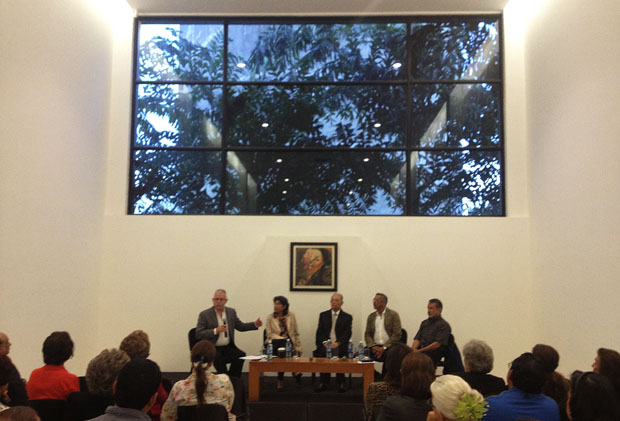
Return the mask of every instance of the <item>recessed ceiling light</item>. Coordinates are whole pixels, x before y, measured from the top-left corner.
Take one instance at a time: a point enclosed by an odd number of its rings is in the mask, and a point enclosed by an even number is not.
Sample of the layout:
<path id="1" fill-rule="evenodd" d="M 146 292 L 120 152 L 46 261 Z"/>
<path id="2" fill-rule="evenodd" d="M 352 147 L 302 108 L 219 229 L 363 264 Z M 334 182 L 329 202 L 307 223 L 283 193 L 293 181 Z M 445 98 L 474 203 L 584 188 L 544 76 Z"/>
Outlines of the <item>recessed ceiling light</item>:
<path id="1" fill-rule="evenodd" d="M 236 64 L 237 67 L 242 69 L 246 67 L 246 63 L 240 62 Z"/>
<path id="2" fill-rule="evenodd" d="M 284 181 L 284 182 L 288 182 L 291 180 L 289 178 L 285 178 Z"/>
<path id="3" fill-rule="evenodd" d="M 278 163 L 281 163 L 283 160 L 280 158 L 276 159 L 277 164 Z"/>
<path id="4" fill-rule="evenodd" d="M 265 128 L 269 127 L 269 123 L 265 122 L 260 125 L 264 128 Z"/>
<path id="5" fill-rule="evenodd" d="M 346 205 L 348 208 L 351 204 L 352 203 L 346 203 Z"/>
<path id="6" fill-rule="evenodd" d="M 376 128 L 378 128 L 382 126 L 382 124 L 380 123 L 375 123 L 373 126 Z"/>
<path id="7" fill-rule="evenodd" d="M 358 182 L 362 182 L 363 180 L 363 178 L 358 178 L 357 180 Z"/>
<path id="8" fill-rule="evenodd" d="M 368 162 L 371 160 L 367 157 L 363 159 L 363 162 Z"/>
<path id="9" fill-rule="evenodd" d="M 283 194 L 287 194 L 287 190 L 283 190 L 282 193 Z"/>
<path id="10" fill-rule="evenodd" d="M 398 69 L 403 65 L 399 62 L 394 63 L 392 66 L 394 69 Z"/>
<path id="11" fill-rule="evenodd" d="M 355 193 L 352 191 L 353 190 L 349 191 L 349 195 L 353 195 Z"/>

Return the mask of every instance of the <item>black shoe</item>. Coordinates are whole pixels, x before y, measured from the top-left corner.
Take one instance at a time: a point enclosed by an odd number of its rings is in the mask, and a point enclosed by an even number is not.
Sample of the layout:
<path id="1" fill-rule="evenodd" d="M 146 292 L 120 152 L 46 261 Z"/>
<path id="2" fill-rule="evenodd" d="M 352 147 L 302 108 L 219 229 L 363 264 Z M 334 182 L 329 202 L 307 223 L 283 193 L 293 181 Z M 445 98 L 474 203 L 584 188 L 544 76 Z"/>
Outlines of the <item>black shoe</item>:
<path id="1" fill-rule="evenodd" d="M 338 393 L 344 393 L 346 391 L 345 387 L 343 383 L 340 383 L 338 386 L 338 390 L 337 388 Z"/>
<path id="2" fill-rule="evenodd" d="M 298 374 L 294 375 L 295 380 L 298 386 L 301 386 L 301 383 L 302 373 L 296 373 Z"/>
<path id="3" fill-rule="evenodd" d="M 319 383 L 319 385 L 313 390 L 316 392 L 322 392 L 327 390 L 327 386 L 323 383 Z"/>
<path id="4" fill-rule="evenodd" d="M 277 391 L 280 392 L 284 391 L 284 384 L 283 380 L 278 380 L 277 383 Z"/>

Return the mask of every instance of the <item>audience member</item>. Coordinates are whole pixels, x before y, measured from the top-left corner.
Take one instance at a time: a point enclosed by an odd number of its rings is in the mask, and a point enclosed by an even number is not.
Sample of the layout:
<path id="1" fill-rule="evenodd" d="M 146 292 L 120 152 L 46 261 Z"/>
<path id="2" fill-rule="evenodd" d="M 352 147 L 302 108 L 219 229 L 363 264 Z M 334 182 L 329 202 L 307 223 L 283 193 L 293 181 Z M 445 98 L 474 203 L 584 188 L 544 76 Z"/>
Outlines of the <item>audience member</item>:
<path id="1" fill-rule="evenodd" d="M 213 306 L 201 312 L 198 318 L 196 330 L 196 338 L 210 340 L 216 347 L 216 354 L 214 366 L 218 373 L 223 374 L 227 374 L 232 377 L 240 378 L 244 361 L 245 360 L 239 359 L 247 354 L 235 346 L 234 338 L 235 330 L 242 331 L 257 330 L 262 324 L 260 317 L 254 322 L 244 323 L 238 319 L 235 309 L 225 306 L 228 300 L 226 291 L 222 289 L 217 289 L 214 293 L 212 300 Z M 230 362 L 230 370 L 225 366 Z"/>
<path id="2" fill-rule="evenodd" d="M 85 378 L 87 387 L 87 391 L 74 392 L 69 395 L 67 399 L 67 421 L 80 421 L 90 419 L 98 416 L 104 414 L 107 407 L 114 404 L 114 396 L 113 385 L 117 378 L 122 368 L 131 358 L 123 351 L 115 349 L 103 350 L 103 351 L 90 361 L 87 367 Z"/>
<path id="3" fill-rule="evenodd" d="M 26 386 L 28 396 L 31 400 L 46 399 L 66 400 L 69 394 L 80 390 L 78 377 L 70 373 L 65 369 L 64 364 L 67 360 L 73 356 L 74 345 L 68 333 L 64 331 L 60 332 L 54 332 L 44 340 L 42 352 L 45 365 L 42 367 L 34 370 L 31 374 Z"/>
<path id="4" fill-rule="evenodd" d="M 190 406 L 208 404 L 218 404 L 223 406 L 228 410 L 229 420 L 236 420 L 235 416 L 230 412 L 234 401 L 234 393 L 232 384 L 227 374 L 213 374 L 206 372 L 213 364 L 216 353 L 215 346 L 209 340 L 202 340 L 195 344 L 191 351 L 191 359 L 193 367 L 192 372 L 189 377 L 174 384 L 167 401 L 164 405 L 161 417 L 162 421 L 174 421 L 178 420 L 177 411 L 179 406 Z"/>
<path id="5" fill-rule="evenodd" d="M 267 316 L 265 326 L 266 335 L 265 344 L 271 341 L 275 353 L 278 348 L 285 348 L 287 339 L 291 340 L 292 349 L 300 356 L 302 352 L 301 342 L 296 320 L 294 313 L 289 310 L 289 303 L 286 297 L 282 296 L 277 296 L 273 298 L 274 307 L 274 311 Z M 277 391 L 284 391 L 284 372 L 278 372 Z M 293 373 L 298 383 L 301 381 L 301 373 Z"/>
<path id="6" fill-rule="evenodd" d="M 488 374 L 493 368 L 494 356 L 491 348 L 486 342 L 479 340 L 473 339 L 466 343 L 462 350 L 464 360 L 465 372 L 455 373 L 466 381 L 470 387 L 476 390 L 485 397 L 499 394 L 508 388 L 502 378 Z"/>
<path id="7" fill-rule="evenodd" d="M 591 372 L 586 372 L 576 371 L 571 375 L 570 386 L 570 391 L 567 408 L 568 418 L 573 421 L 615 421 L 620 420 L 618 403 L 616 399 L 614 389 L 610 382 L 603 376 L 599 374 Z"/>
<path id="8" fill-rule="evenodd" d="M 482 419 L 486 410 L 485 406 L 486 402 L 481 394 L 476 390 L 471 388 L 465 380 L 455 375 L 445 375 L 436 379 L 431 385 L 433 411 L 428 414 L 427 421 L 459 420 L 460 421 L 476 421 Z"/>
<path id="9" fill-rule="evenodd" d="M 375 420 L 377 417 L 381 406 L 388 397 L 400 394 L 401 386 L 401 367 L 403 359 L 413 351 L 409 346 L 396 341 L 392 346 L 389 354 L 387 355 L 385 363 L 385 374 L 384 381 L 375 382 L 371 383 L 366 394 L 365 403 L 366 417 L 368 421 Z"/>
<path id="10" fill-rule="evenodd" d="M 125 337 L 121 342 L 119 348 L 127 354 L 131 359 L 138 358 L 146 359 L 150 354 L 150 341 L 148 335 L 142 330 L 135 330 Z M 150 416 L 153 421 L 159 421 L 162 408 L 168 397 L 168 393 L 161 383 L 160 384 L 155 402 L 151 407 L 149 413 Z"/>
<path id="11" fill-rule="evenodd" d="M 161 372 L 157 364 L 150 360 L 137 357 L 133 359 L 124 365 L 119 374 L 114 387 L 114 397 L 115 405 L 107 407 L 104 414 L 92 420 L 101 421 L 139 420 L 148 421 L 151 419 L 147 414 L 150 409 L 157 399 L 158 389 L 161 384 L 162 377 Z"/>
<path id="12" fill-rule="evenodd" d="M 387 308 L 388 297 L 382 293 L 377 293 L 373 300 L 373 306 L 375 310 L 368 316 L 364 335 L 365 337 L 366 346 L 370 351 L 370 357 L 377 361 L 384 362 L 388 351 L 391 345 L 400 341 L 402 334 L 402 330 L 401 321 L 398 313 L 391 309 Z"/>
<path id="13" fill-rule="evenodd" d="M 615 350 L 603 348 L 599 348 L 592 367 L 594 373 L 600 374 L 608 379 L 614 388 L 618 402 L 620 402 L 620 354 Z"/>
<path id="14" fill-rule="evenodd" d="M 7 393 L 8 389 L 8 385 L 12 369 L 12 365 L 8 356 L 4 355 L 0 355 L 0 396 L 4 397 Z M 0 411 L 6 410 L 9 407 L 1 402 L 0 403 Z"/>
<path id="15" fill-rule="evenodd" d="M 32 408 L 28 406 L 14 406 L 12 407 L 0 412 L 0 421 L 41 421 L 36 411 Z"/>
<path id="16" fill-rule="evenodd" d="M 431 396 L 430 387 L 435 378 L 435 367 L 433 361 L 425 354 L 412 352 L 405 356 L 402 362 L 401 369 L 401 388 L 400 395 L 387 398 L 379 410 L 378 421 L 425 421 L 428 413 L 432 408 L 428 401 Z"/>
<path id="17" fill-rule="evenodd" d="M 414 338 L 412 347 L 414 352 L 423 352 L 431 358 L 436 366 L 444 355 L 448 346 L 451 329 L 450 325 L 443 319 L 441 315 L 443 307 L 442 303 L 437 297 L 429 300 L 427 308 L 428 319 L 422 321 L 419 329 Z"/>
<path id="18" fill-rule="evenodd" d="M 26 405 L 28 398 L 26 391 L 25 384 L 19 372 L 16 367 L 9 358 L 9 361 L 11 365 L 11 372 L 9 378 L 7 392 L 0 396 L 0 403 L 13 406 L 16 405 Z M 5 333 L 0 332 L 0 356 L 7 356 L 7 359 L 10 351 L 11 343 L 8 337 Z"/>
<path id="19" fill-rule="evenodd" d="M 485 421 L 515 421 L 519 419 L 533 419 L 543 421 L 559 421 L 560 417 L 557 405 L 552 399 L 542 394 L 543 387 L 545 383 L 546 377 L 543 365 L 539 359 L 531 353 L 524 353 L 512 362 L 507 375 L 508 390 L 497 396 L 488 397 L 489 409 L 485 417 Z"/>
<path id="20" fill-rule="evenodd" d="M 560 413 L 560 418 L 564 421 L 568 419 L 566 412 L 566 405 L 570 383 L 565 377 L 556 371 L 559 364 L 559 354 L 554 348 L 548 345 L 538 344 L 533 347 L 532 352 L 535 356 L 539 358 L 543 365 L 546 375 L 546 380 L 543 389 L 543 394 L 553 399 L 557 403 Z"/>
<path id="21" fill-rule="evenodd" d="M 330 309 L 320 313 L 315 338 L 316 349 L 313 356 L 320 357 L 326 357 L 326 353 L 327 339 L 331 340 L 332 350 L 332 355 L 341 358 L 347 356 L 347 347 L 352 334 L 352 316 L 341 309 L 343 302 L 343 295 L 339 293 L 335 293 L 331 295 L 330 304 Z M 319 392 L 326 390 L 330 375 L 329 373 L 321 373 L 319 385 L 315 390 Z M 344 373 L 339 373 L 335 375 L 338 386 L 338 392 L 345 392 L 344 379 Z"/>

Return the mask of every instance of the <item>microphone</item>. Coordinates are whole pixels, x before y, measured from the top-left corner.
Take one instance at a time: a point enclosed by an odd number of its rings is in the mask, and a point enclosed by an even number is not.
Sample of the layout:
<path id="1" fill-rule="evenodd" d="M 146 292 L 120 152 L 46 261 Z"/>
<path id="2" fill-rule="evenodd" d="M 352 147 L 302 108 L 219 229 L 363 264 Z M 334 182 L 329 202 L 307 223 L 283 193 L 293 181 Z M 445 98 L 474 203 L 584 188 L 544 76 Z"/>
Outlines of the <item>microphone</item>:
<path id="1" fill-rule="evenodd" d="M 226 319 L 223 319 L 223 326 L 226 327 L 226 330 L 224 332 L 225 337 L 228 337 L 227 333 L 227 323 Z"/>

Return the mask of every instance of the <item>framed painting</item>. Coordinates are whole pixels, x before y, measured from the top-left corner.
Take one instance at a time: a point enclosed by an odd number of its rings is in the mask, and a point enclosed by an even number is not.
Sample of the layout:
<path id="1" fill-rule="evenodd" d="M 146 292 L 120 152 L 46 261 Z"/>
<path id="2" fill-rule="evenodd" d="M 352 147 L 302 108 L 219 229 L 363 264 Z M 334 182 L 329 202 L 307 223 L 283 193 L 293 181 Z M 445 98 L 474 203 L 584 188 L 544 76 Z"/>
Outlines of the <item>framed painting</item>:
<path id="1" fill-rule="evenodd" d="M 291 243 L 290 260 L 290 291 L 337 291 L 337 243 Z"/>

